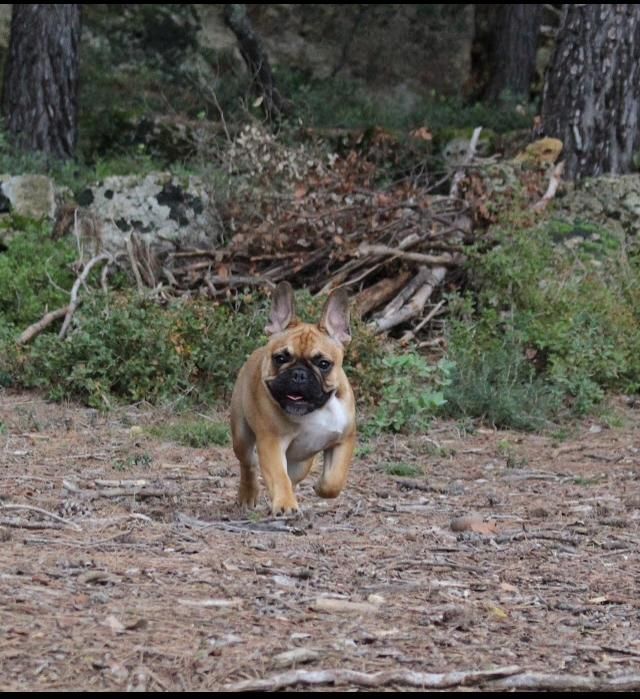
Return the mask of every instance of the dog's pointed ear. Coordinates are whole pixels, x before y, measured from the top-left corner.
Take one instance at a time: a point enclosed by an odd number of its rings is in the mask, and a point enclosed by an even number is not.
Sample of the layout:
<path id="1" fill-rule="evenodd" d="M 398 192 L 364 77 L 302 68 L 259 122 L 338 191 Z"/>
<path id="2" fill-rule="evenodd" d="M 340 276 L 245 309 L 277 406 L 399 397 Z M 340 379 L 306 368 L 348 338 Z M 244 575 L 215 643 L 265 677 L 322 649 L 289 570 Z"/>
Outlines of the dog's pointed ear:
<path id="1" fill-rule="evenodd" d="M 333 339 L 345 346 L 351 341 L 349 300 L 347 292 L 344 288 L 339 288 L 331 293 L 327 301 L 323 310 L 322 316 L 318 324 L 321 330 L 325 332 Z"/>
<path id="2" fill-rule="evenodd" d="M 268 324 L 265 328 L 265 332 L 270 335 L 283 331 L 296 322 L 294 292 L 291 283 L 284 281 L 279 283 L 273 293 L 271 310 Z"/>

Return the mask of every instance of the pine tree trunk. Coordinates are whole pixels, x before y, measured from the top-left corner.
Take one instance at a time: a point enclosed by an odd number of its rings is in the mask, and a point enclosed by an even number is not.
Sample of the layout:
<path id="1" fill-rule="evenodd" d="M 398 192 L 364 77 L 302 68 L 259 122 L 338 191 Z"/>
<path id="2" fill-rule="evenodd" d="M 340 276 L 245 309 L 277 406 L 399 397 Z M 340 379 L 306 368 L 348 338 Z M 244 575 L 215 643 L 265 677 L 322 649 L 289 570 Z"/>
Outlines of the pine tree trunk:
<path id="1" fill-rule="evenodd" d="M 555 52 L 546 78 L 543 98 L 542 117 L 546 134 L 560 139 L 564 142 L 565 173 L 572 179 L 605 173 L 618 174 L 629 172 L 633 166 L 633 159 L 640 149 L 640 5 L 631 4 L 564 5 L 565 13 L 558 34 Z"/>
<path id="2" fill-rule="evenodd" d="M 268 57 L 260 39 L 253 27 L 245 4 L 225 4 L 224 15 L 226 23 L 235 34 L 239 44 L 241 53 L 251 74 L 254 85 L 258 93 L 263 99 L 263 108 L 268 118 L 277 119 L 283 112 L 283 100 L 276 86 Z"/>
<path id="3" fill-rule="evenodd" d="M 12 141 L 23 150 L 41 152 L 49 156 L 65 159 L 73 157 L 77 141 L 78 48 L 80 36 L 80 4 L 13 4 L 9 50 L 3 83 L 2 108 L 6 127 Z"/>
<path id="4" fill-rule="evenodd" d="M 537 44 L 542 17 L 543 6 L 539 4 L 509 4 L 498 6 L 490 59 L 491 76 L 486 92 L 486 98 L 492 101 L 496 101 L 507 93 L 515 97 L 528 98 L 532 81 L 535 73 Z"/>

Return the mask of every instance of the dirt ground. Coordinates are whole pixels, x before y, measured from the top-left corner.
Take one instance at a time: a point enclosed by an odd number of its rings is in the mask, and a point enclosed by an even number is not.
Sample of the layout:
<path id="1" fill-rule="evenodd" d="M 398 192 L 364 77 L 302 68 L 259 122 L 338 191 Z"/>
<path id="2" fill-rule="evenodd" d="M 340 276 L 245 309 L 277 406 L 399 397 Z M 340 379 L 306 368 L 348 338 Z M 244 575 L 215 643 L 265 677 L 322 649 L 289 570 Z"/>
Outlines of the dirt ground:
<path id="1" fill-rule="evenodd" d="M 50 404 L 33 393 L 0 392 L 0 686 L 5 691 L 294 689 L 409 689 L 422 686 L 457 689 L 640 689 L 640 410 L 621 399 L 617 402 L 618 428 L 588 419 L 560 435 L 530 435 L 481 429 L 463 435 L 454 423 L 436 423 L 428 435 L 362 442 L 345 491 L 335 502 L 316 498 L 310 478 L 300 486 L 301 519 L 271 520 L 265 505 L 249 518 L 233 504 L 239 476 L 230 447 L 188 448 L 149 435 L 148 427 L 172 419 L 172 413 L 140 405 L 103 414 L 81 406 Z"/>

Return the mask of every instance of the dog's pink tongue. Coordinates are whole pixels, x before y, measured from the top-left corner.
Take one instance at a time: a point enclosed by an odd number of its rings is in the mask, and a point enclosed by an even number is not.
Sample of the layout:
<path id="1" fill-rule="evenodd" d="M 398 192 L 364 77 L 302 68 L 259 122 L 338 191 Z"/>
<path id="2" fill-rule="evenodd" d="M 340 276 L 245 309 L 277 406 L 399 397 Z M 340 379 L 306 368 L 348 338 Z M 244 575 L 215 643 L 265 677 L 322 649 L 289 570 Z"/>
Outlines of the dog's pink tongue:
<path id="1" fill-rule="evenodd" d="M 287 398 L 293 401 L 299 401 L 303 399 L 304 398 L 300 395 L 293 395 L 287 394 Z"/>

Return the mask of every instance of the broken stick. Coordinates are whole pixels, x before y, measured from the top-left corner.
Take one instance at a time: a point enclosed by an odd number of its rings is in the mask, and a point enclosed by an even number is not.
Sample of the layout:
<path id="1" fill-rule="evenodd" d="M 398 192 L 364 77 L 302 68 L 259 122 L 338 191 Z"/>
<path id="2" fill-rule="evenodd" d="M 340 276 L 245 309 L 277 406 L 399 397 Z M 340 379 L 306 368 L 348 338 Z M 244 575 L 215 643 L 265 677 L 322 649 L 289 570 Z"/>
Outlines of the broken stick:
<path id="1" fill-rule="evenodd" d="M 411 300 L 395 313 L 388 316 L 376 319 L 370 324 L 375 334 L 379 334 L 387 331 L 394 327 L 415 317 L 421 313 L 428 299 L 429 299 L 436 287 L 440 285 L 446 276 L 447 267 L 437 267 L 429 271 L 431 272 L 429 281 L 421 286 L 412 297 Z"/>
<path id="2" fill-rule="evenodd" d="M 71 298 L 69 306 L 68 304 L 62 327 L 59 333 L 59 338 L 63 339 L 68 331 L 72 317 L 80 302 L 78 297 L 80 286 L 85 283 L 92 268 L 99 263 L 108 261 L 112 263 L 113 259 L 109 253 L 102 253 L 88 260 L 82 272 L 75 281 L 71 291 Z"/>

